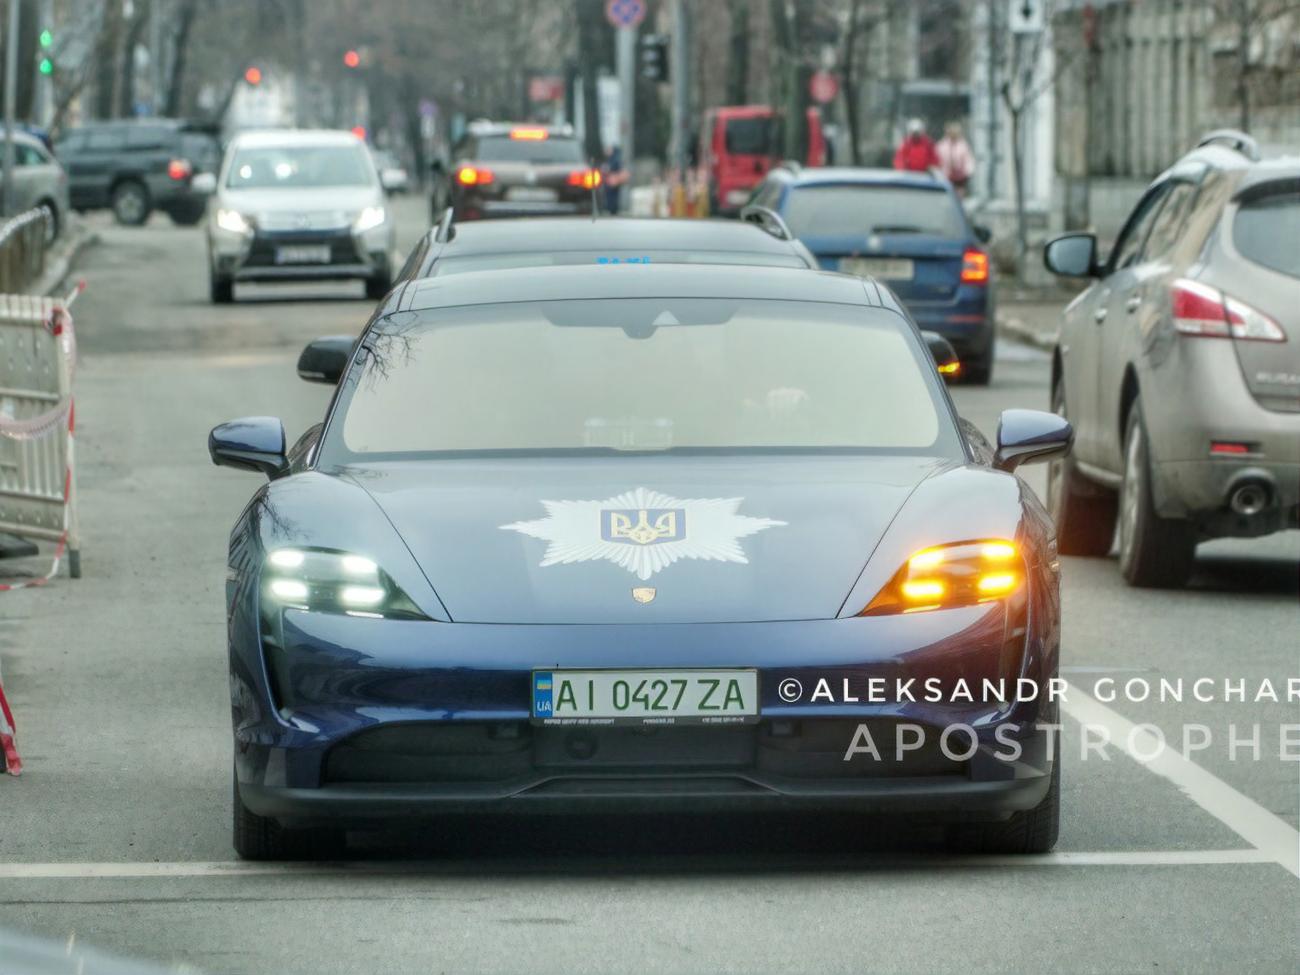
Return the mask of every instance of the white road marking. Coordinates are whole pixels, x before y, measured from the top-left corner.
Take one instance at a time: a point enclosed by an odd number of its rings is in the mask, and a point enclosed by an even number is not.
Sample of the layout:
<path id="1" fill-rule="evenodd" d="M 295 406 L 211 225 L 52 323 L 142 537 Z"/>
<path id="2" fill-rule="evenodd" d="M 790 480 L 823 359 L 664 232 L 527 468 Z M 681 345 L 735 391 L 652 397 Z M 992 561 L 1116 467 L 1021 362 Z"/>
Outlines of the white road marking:
<path id="1" fill-rule="evenodd" d="M 14 863 L 0 864 L 0 880 L 44 880 L 202 878 L 227 876 L 357 874 L 385 875 L 439 872 L 445 861 L 423 864 L 418 861 L 394 862 L 368 861 L 311 863 L 257 862 L 221 862 Z M 1037 855 L 941 856 L 883 854 L 862 857 L 864 868 L 901 866 L 929 870 L 941 868 L 1108 866 L 1112 867 L 1256 864 L 1276 862 L 1270 854 L 1258 849 L 1245 848 L 1224 850 L 1060 852 Z M 805 862 L 796 856 L 796 865 Z"/>
<path id="2" fill-rule="evenodd" d="M 1106 729 L 1110 737 L 1110 745 L 1124 752 L 1154 773 L 1171 781 L 1190 799 L 1231 829 L 1271 860 L 1300 878 L 1300 833 L 1285 821 L 1181 754 L 1175 746 L 1166 744 L 1162 749 L 1160 739 L 1149 730 L 1133 723 L 1070 683 L 1062 700 L 1062 709 L 1080 724 Z M 1137 757 L 1154 755 L 1155 759 L 1144 761 Z"/>

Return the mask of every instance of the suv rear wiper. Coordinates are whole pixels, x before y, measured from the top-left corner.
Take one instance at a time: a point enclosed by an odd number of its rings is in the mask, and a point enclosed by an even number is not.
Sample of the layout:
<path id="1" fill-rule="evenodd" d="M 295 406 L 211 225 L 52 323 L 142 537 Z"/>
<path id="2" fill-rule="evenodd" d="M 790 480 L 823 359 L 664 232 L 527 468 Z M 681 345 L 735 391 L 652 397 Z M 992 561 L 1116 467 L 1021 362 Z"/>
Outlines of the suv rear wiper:
<path id="1" fill-rule="evenodd" d="M 918 226 L 910 225 L 880 225 L 871 227 L 871 233 L 892 233 L 896 234 L 903 233 L 925 233 L 924 229 Z"/>

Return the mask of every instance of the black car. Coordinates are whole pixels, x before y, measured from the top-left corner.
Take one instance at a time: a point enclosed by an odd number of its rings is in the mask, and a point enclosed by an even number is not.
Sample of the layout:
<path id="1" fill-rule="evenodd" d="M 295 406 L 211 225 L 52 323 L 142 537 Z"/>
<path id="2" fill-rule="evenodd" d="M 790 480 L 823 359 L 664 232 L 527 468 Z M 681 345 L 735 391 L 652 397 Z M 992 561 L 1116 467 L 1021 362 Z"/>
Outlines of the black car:
<path id="1" fill-rule="evenodd" d="M 590 214 L 594 195 L 602 176 L 584 159 L 583 145 L 569 126 L 519 125 L 496 123 L 471 123 L 464 137 L 453 147 L 451 168 L 435 170 L 431 203 L 435 222 L 447 206 L 454 208 L 458 221 L 507 216 Z"/>
<path id="2" fill-rule="evenodd" d="M 144 120 L 119 120 L 91 123 L 68 131 L 55 145 L 56 154 L 68 174 L 71 206 L 80 211 L 110 207 L 119 223 L 135 226 L 144 223 L 155 208 L 164 211 L 178 224 L 191 225 L 199 222 L 206 208 L 207 195 L 193 184 L 197 173 L 216 173 L 222 155 L 215 131 L 183 120 L 153 118 Z"/>
<path id="3" fill-rule="evenodd" d="M 397 281 L 473 271 L 558 265 L 603 264 L 717 264 L 816 268 L 816 262 L 805 246 L 791 235 L 782 220 L 769 212 L 749 211 L 746 220 L 656 219 L 614 217 L 554 219 L 545 221 L 515 220 L 462 224 L 454 222 L 449 209 L 412 250 Z"/>

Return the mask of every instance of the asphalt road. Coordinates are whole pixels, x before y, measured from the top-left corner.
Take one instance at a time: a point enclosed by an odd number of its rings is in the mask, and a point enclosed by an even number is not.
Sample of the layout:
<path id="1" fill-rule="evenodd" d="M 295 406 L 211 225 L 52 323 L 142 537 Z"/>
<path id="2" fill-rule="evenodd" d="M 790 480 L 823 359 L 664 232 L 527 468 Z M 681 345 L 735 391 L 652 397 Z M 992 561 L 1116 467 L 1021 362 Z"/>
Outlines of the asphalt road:
<path id="1" fill-rule="evenodd" d="M 88 289 L 79 307 L 78 412 L 85 578 L 0 596 L 0 665 L 17 714 L 27 774 L 0 778 L 0 927 L 203 971 L 253 973 L 700 971 L 1295 971 L 1300 964 L 1300 889 L 1296 866 L 1300 762 L 1280 760 L 1280 726 L 1300 723 L 1300 705 L 1285 702 L 1286 678 L 1300 678 L 1299 536 L 1203 546 L 1196 580 L 1186 592 L 1134 591 L 1123 586 L 1112 560 L 1064 560 L 1064 663 L 1071 684 L 1064 737 L 1064 814 L 1058 853 L 1040 858 L 949 859 L 922 837 L 874 821 L 602 821 L 567 824 L 480 823 L 443 833 L 377 837 L 344 866 L 235 865 L 230 845 L 229 736 L 222 595 L 226 534 L 256 479 L 209 465 L 204 438 L 212 424 L 244 414 L 280 415 L 292 438 L 322 413 L 329 390 L 296 380 L 294 357 L 309 337 L 358 330 L 371 310 L 357 286 L 242 288 L 235 306 L 208 305 L 201 235 L 157 217 L 143 230 L 120 229 L 98 220 L 104 239 L 81 262 Z M 1001 408 L 1046 406 L 1047 361 L 1040 352 L 1005 344 L 991 389 L 956 391 L 960 410 L 992 437 Z M 1202 678 L 1219 681 L 1215 702 L 1104 701 L 1106 681 Z M 1158 729 L 1177 747 L 1186 724 L 1204 725 L 1213 742 L 1187 759 L 1168 749 L 1152 763 L 1137 760 Z M 403 248 L 424 228 L 421 200 L 399 202 Z M 1081 758 L 1081 721 L 1120 742 Z M 1280 702 L 1250 700 L 1264 677 L 1279 688 Z M 1223 700 L 1222 680 L 1244 681 L 1247 700 Z M 1228 738 L 1250 738 L 1259 725 L 1259 755 Z M 1026 471 L 1041 491 L 1042 469 Z"/>

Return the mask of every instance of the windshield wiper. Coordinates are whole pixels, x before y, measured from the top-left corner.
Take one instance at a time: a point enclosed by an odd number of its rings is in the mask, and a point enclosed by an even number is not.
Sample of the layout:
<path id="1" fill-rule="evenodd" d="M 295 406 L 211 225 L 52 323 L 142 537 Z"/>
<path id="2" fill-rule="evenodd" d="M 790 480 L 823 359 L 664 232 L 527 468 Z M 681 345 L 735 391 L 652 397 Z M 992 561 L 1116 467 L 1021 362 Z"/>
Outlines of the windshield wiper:
<path id="1" fill-rule="evenodd" d="M 924 229 L 918 226 L 910 225 L 879 225 L 871 228 L 871 233 L 879 234 L 884 233 L 898 234 L 907 233 L 925 233 Z"/>

